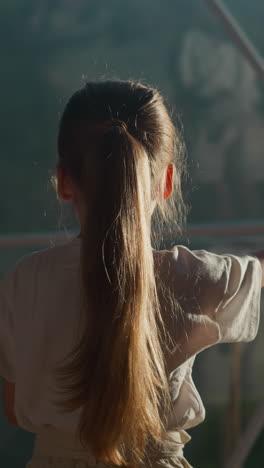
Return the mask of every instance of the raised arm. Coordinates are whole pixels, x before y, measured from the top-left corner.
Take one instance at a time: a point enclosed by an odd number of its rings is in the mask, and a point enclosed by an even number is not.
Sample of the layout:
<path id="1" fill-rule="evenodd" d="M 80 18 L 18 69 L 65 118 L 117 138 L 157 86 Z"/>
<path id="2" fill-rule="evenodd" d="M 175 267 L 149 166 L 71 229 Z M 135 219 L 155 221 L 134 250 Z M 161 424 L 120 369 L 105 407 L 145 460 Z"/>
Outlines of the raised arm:
<path id="1" fill-rule="evenodd" d="M 174 342 L 175 348 L 172 344 L 172 351 L 169 365 L 170 369 L 176 368 L 190 357 L 208 347 L 218 343 L 227 343 L 243 341 L 252 341 L 255 337 L 259 328 L 261 287 L 264 283 L 264 251 L 248 255 L 237 256 L 233 255 L 220 255 L 202 250 L 190 251 L 187 247 L 177 246 L 170 251 L 163 251 L 159 269 L 158 290 L 166 327 Z M 174 304 L 170 292 L 176 299 Z"/>

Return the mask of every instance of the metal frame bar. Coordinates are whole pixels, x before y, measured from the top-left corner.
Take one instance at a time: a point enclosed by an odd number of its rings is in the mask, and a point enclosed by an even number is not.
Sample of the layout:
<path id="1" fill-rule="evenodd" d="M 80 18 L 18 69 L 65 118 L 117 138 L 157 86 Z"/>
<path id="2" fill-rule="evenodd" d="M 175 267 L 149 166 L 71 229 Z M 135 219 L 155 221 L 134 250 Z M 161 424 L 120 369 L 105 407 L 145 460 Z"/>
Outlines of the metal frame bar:
<path id="1" fill-rule="evenodd" d="M 217 224 L 213 223 L 203 224 L 192 224 L 187 226 L 183 237 L 188 239 L 205 238 L 219 238 L 225 237 L 231 238 L 247 236 L 259 236 L 264 234 L 264 222 L 260 222 L 254 223 L 235 223 Z M 0 248 L 9 247 L 47 246 L 56 243 L 65 241 L 72 238 L 77 235 L 77 231 L 65 230 L 66 231 L 31 233 L 13 233 L 6 235 L 0 235 Z M 164 240 L 173 240 L 173 233 L 164 231 Z M 175 233 L 174 240 L 176 241 L 178 236 Z"/>
<path id="2" fill-rule="evenodd" d="M 221 0 L 205 0 L 205 2 L 214 14 L 216 16 L 217 16 L 241 51 L 261 78 L 264 79 L 264 61 L 259 53 L 246 34 L 230 12 L 226 7 Z"/>
<path id="3" fill-rule="evenodd" d="M 264 426 L 264 403 L 259 404 L 253 414 L 244 431 L 240 437 L 232 454 L 228 461 L 225 465 L 225 468 L 241 468 L 252 448 Z"/>

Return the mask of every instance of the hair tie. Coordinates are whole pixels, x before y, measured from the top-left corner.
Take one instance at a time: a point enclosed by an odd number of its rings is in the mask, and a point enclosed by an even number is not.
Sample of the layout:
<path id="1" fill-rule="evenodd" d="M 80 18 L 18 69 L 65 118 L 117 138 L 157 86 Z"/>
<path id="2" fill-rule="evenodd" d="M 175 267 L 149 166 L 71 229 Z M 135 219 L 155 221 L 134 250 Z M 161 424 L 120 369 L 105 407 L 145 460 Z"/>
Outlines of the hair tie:
<path id="1" fill-rule="evenodd" d="M 108 127 L 112 127 L 110 126 L 116 127 L 120 127 L 124 129 L 126 131 L 128 130 L 127 127 L 126 123 L 123 121 L 116 119 L 111 119 L 113 120 L 108 120 L 103 123 Z"/>

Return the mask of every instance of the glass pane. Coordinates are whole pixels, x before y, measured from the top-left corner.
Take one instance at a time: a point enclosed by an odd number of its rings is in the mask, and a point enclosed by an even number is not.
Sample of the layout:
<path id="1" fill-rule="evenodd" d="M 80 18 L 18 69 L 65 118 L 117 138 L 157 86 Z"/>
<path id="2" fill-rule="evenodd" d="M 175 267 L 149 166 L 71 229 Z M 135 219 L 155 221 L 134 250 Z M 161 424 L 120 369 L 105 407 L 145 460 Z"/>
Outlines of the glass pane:
<path id="1" fill-rule="evenodd" d="M 263 218 L 264 172 L 264 101 L 262 82 L 221 23 L 208 7 L 207 3 L 194 0 L 135 0 L 131 1 L 113 0 L 22 0 L 1 0 L 0 8 L 1 70 L 0 161 L 1 173 L 0 196 L 1 230 L 0 245 L 1 258 L 0 269 L 1 275 L 24 254 L 50 245 L 56 230 L 77 228 L 71 207 L 61 206 L 58 202 L 50 180 L 56 165 L 56 136 L 59 117 L 69 96 L 87 80 L 117 78 L 139 80 L 158 87 L 176 116 L 183 122 L 185 140 L 187 144 L 189 177 L 184 183 L 185 198 L 190 206 L 189 223 L 211 223 L 225 225 L 241 222 L 254 227 L 256 222 L 260 225 Z M 230 412 L 231 365 L 234 348 L 227 345 L 208 350 L 199 356 L 194 371 L 194 378 L 207 408 L 207 417 L 204 423 L 191 431 L 193 439 L 185 450 L 191 464 L 205 468 L 222 466 L 226 446 L 224 440 Z M 249 345 L 242 346 L 240 415 L 243 428 L 256 405 L 262 401 L 263 363 L 262 343 L 264 330 L 262 325 L 257 339 Z M 192 248 L 204 248 L 219 252 L 249 252 L 262 247 L 262 234 L 217 236 L 207 232 L 180 241 Z M 260 53 L 264 55 L 263 17 L 264 5 L 263 1 L 226 0 L 225 4 L 241 25 Z M 7 436 L 0 447 L 0 460 L 6 468 L 20 467 L 31 455 L 33 435 L 8 427 L 2 411 L 0 415 L 0 425 Z M 248 458 L 246 467 L 262 466 L 264 462 L 260 447 L 264 437 L 262 433 Z M 47 234 L 47 242 L 35 237 L 35 233 Z M 15 235 L 18 239 L 8 247 L 7 239 Z M 24 235 L 30 235 L 32 240 L 24 244 Z"/>

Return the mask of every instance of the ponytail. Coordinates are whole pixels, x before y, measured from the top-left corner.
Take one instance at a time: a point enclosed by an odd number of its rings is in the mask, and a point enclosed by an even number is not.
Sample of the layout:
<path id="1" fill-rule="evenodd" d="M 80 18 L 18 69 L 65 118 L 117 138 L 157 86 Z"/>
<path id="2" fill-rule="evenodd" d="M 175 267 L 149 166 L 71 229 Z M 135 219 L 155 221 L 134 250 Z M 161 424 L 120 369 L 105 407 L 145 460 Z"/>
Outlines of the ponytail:
<path id="1" fill-rule="evenodd" d="M 81 234 L 81 268 L 83 296 L 83 309 L 85 324 L 83 336 L 69 362 L 61 368 L 60 374 L 64 381 L 64 388 L 67 392 L 67 400 L 62 406 L 69 411 L 81 407 L 79 430 L 80 439 L 99 461 L 107 464 L 133 466 L 143 461 L 146 447 L 149 442 L 162 442 L 166 436 L 160 412 L 169 403 L 168 386 L 160 340 L 162 323 L 156 289 L 151 241 L 151 177 L 148 157 L 141 143 L 122 126 L 114 126 L 107 129 L 104 140 L 104 159 L 100 156 L 96 162 L 97 168 L 92 189 L 88 168 L 83 167 L 82 186 L 87 208 L 86 221 Z"/>

